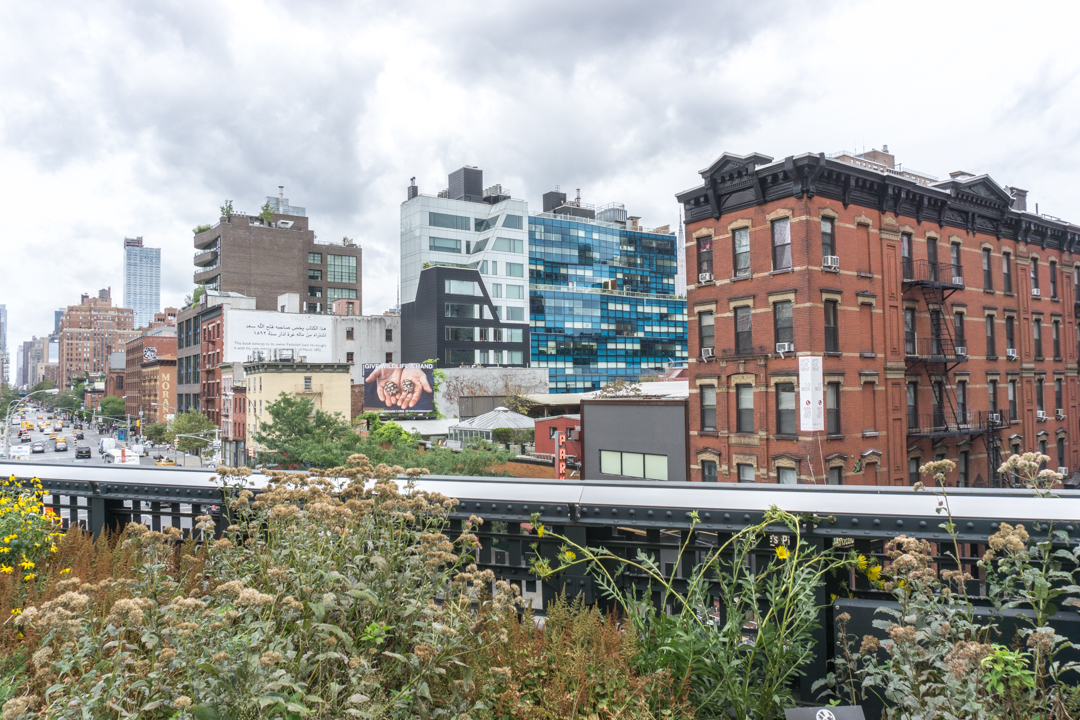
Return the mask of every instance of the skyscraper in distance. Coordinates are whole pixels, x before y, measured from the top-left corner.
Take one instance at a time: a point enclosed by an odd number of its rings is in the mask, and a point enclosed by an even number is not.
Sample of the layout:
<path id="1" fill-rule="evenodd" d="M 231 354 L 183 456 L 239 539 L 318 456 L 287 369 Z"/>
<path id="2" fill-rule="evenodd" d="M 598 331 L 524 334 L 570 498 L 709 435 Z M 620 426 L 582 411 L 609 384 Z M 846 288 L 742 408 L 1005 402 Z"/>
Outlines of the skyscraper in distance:
<path id="1" fill-rule="evenodd" d="M 134 312 L 134 323 L 136 328 L 145 327 L 149 325 L 160 308 L 160 249 L 144 247 L 142 236 L 124 239 L 124 307 L 131 308 Z"/>

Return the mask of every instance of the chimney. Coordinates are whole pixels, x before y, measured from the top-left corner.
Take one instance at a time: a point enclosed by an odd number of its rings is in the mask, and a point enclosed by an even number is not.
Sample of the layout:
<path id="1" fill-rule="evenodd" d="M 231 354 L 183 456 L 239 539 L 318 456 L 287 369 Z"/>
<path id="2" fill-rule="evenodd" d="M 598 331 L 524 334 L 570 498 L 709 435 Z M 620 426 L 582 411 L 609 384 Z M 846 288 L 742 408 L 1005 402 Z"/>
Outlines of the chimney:
<path id="1" fill-rule="evenodd" d="M 1011 207 L 1014 210 L 1021 212 L 1026 212 L 1027 208 L 1026 204 L 1027 190 L 1025 190 L 1013 187 L 1009 187 L 1008 190 L 1012 198 Z"/>
<path id="2" fill-rule="evenodd" d="M 418 188 L 415 181 L 415 176 L 410 179 L 410 184 L 407 190 L 407 200 L 410 200 L 418 196 Z"/>
<path id="3" fill-rule="evenodd" d="M 285 214 L 285 209 L 283 193 L 283 186 L 279 184 L 279 199 L 278 214 Z"/>
<path id="4" fill-rule="evenodd" d="M 887 144 L 883 144 L 882 151 L 882 152 L 887 153 L 889 152 Z"/>

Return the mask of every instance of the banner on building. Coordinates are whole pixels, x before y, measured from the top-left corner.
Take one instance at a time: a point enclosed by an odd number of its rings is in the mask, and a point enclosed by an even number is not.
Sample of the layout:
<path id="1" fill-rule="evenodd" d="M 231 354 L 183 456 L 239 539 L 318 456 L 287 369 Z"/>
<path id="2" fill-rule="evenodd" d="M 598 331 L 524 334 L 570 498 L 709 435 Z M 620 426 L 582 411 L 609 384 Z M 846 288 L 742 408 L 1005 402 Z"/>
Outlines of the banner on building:
<path id="1" fill-rule="evenodd" d="M 799 360 L 799 388 L 800 430 L 805 432 L 824 431 L 825 425 L 822 358 L 813 356 L 801 356 Z"/>
<path id="2" fill-rule="evenodd" d="M 434 413 L 433 379 L 434 367 L 431 363 L 417 364 L 383 364 L 363 364 L 364 384 L 364 399 L 365 411 L 400 413 Z"/>
<path id="3" fill-rule="evenodd" d="M 323 363 L 333 362 L 332 341 L 333 317 L 327 316 L 279 313 L 267 311 L 230 310 L 226 311 L 224 362 L 274 361 L 283 360 Z"/>

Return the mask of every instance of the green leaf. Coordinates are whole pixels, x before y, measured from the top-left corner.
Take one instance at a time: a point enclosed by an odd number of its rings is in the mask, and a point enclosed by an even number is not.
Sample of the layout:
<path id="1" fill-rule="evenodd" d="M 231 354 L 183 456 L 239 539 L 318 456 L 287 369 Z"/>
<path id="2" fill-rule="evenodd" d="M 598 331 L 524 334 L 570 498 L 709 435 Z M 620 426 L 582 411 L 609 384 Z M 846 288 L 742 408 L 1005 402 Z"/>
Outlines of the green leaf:
<path id="1" fill-rule="evenodd" d="M 190 708 L 191 713 L 199 720 L 220 720 L 219 714 L 214 709 L 199 705 L 201 706 L 194 706 Z"/>

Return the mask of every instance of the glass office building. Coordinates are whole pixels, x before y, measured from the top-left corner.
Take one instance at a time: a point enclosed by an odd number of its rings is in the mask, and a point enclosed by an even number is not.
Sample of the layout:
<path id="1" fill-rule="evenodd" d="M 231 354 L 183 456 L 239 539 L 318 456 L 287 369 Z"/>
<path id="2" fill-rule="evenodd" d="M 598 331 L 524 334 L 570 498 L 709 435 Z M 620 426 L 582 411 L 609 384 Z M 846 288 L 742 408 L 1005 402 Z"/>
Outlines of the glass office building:
<path id="1" fill-rule="evenodd" d="M 558 207 L 545 196 L 545 210 L 555 210 L 529 216 L 531 366 L 548 368 L 551 392 L 580 392 L 598 389 L 611 380 L 622 378 L 631 380 L 667 369 L 671 363 L 686 362 L 688 354 L 686 300 L 675 296 L 677 265 L 676 236 L 665 229 L 644 230 L 618 206 L 592 211 L 576 202 Z"/>

